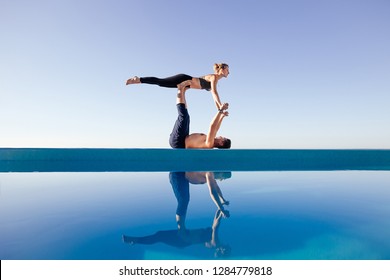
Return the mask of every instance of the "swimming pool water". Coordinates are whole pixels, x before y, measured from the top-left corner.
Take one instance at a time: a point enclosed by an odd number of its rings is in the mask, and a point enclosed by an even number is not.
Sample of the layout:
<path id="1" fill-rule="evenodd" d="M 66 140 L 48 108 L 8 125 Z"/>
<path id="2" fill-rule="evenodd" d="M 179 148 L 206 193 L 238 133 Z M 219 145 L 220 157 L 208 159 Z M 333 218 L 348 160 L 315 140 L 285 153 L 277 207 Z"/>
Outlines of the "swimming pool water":
<path id="1" fill-rule="evenodd" d="M 217 258 L 236 259 L 279 259 L 283 260 L 336 259 L 390 259 L 390 171 L 251 171 L 234 171 L 222 174 L 211 173 L 229 205 L 225 205 L 225 217 L 220 212 L 210 193 L 211 189 L 205 181 L 205 173 L 191 173 L 199 184 L 189 184 L 188 190 L 173 187 L 170 172 L 66 172 L 0 173 L 0 259 L 59 259 L 63 260 L 102 259 L 213 259 Z M 176 215 L 177 211 L 181 213 L 182 229 L 178 230 Z M 178 199 L 182 205 L 178 208 Z"/>

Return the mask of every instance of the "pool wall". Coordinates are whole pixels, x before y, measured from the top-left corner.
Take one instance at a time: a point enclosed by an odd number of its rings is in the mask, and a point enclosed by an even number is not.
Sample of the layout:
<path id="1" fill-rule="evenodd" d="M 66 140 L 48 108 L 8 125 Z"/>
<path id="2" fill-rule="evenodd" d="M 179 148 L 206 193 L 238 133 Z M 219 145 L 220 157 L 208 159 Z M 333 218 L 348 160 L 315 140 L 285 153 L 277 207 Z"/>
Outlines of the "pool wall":
<path id="1" fill-rule="evenodd" d="M 390 150 L 275 150 L 253 149 L 207 150 L 163 149 L 114 149 L 74 148 L 0 148 L 0 172 L 94 172 L 153 171 L 279 171 L 342 170 L 390 170 Z"/>

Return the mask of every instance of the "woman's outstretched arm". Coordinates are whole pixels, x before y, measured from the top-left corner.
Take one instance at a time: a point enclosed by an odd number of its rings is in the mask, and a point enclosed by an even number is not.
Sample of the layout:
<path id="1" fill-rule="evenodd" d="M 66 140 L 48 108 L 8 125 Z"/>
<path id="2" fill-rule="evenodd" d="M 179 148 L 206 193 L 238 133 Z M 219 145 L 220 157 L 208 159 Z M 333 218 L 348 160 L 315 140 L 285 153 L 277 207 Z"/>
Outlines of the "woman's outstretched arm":
<path id="1" fill-rule="evenodd" d="M 212 76 L 210 83 L 211 83 L 211 92 L 215 103 L 218 111 L 219 110 L 220 110 L 223 104 L 222 103 L 220 100 L 220 98 L 217 89 L 217 78 L 216 80 L 215 76 Z"/>

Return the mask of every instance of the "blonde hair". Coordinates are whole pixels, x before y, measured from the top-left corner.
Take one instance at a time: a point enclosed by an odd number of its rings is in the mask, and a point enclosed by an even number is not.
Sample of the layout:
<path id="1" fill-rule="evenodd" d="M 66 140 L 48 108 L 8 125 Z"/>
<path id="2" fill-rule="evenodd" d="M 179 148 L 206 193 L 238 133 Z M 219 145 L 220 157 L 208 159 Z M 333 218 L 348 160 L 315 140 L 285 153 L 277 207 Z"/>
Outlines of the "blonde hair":
<path id="1" fill-rule="evenodd" d="M 213 67 L 215 72 L 217 73 L 221 70 L 225 69 L 225 68 L 229 67 L 229 65 L 225 63 L 215 63 Z"/>

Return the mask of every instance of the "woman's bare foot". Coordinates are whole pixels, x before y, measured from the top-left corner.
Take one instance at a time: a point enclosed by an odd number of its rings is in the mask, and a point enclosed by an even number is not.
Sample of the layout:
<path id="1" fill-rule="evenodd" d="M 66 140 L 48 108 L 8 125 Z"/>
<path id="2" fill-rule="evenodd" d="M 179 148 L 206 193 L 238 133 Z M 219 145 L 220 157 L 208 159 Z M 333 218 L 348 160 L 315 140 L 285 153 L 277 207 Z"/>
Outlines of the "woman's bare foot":
<path id="1" fill-rule="evenodd" d="M 140 82 L 140 78 L 136 76 L 133 76 L 135 77 L 129 79 L 126 81 L 126 85 L 135 84 L 141 83 Z"/>
<path id="2" fill-rule="evenodd" d="M 122 235 L 122 239 L 124 243 L 129 243 L 127 244 L 134 245 L 136 242 L 137 237 L 136 239 L 136 237 L 132 237 L 124 235 Z"/>

